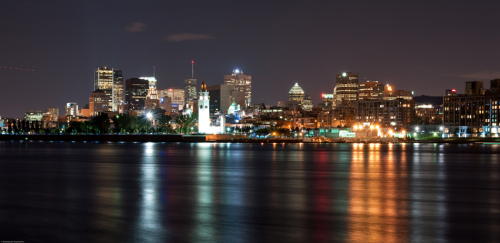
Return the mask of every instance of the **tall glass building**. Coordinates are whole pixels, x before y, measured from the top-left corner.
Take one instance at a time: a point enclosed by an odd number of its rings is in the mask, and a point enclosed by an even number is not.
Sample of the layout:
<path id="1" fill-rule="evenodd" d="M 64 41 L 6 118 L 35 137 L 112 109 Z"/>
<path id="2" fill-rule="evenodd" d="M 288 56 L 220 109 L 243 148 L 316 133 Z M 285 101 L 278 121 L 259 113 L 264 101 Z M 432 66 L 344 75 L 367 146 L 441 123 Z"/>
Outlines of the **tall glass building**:
<path id="1" fill-rule="evenodd" d="M 244 75 L 242 71 L 237 69 L 238 70 L 234 70 L 232 74 L 224 76 L 224 80 L 225 84 L 234 85 L 236 91 L 240 91 L 245 93 L 245 105 L 248 107 L 251 103 L 251 85 L 252 81 L 251 79 L 251 75 Z"/>

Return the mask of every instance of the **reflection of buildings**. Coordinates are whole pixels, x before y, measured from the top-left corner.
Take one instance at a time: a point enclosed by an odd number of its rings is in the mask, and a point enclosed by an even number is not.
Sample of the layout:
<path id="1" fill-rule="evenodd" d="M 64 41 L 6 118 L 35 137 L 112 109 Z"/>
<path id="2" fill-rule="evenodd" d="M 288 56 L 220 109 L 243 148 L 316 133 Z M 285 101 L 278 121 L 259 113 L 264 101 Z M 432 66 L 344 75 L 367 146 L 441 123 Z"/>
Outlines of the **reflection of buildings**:
<path id="1" fill-rule="evenodd" d="M 381 146 L 378 144 L 360 144 L 353 144 L 352 159 L 350 164 L 349 181 L 348 230 L 348 234 L 347 241 L 354 242 L 409 242 L 409 224 L 408 219 L 410 215 L 408 201 L 409 190 L 407 169 L 406 164 L 406 153 L 400 152 L 394 153 L 392 149 L 392 145 L 381 145 L 388 146 L 389 152 L 381 153 Z"/>

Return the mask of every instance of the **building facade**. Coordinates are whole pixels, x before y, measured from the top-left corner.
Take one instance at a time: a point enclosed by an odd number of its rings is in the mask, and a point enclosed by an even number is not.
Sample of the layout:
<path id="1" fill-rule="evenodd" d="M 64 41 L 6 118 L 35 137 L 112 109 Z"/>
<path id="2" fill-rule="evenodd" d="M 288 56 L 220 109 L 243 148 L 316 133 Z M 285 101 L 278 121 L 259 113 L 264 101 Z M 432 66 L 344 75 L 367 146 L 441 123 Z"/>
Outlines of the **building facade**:
<path id="1" fill-rule="evenodd" d="M 110 111 L 109 110 L 109 98 L 103 90 L 97 89 L 99 90 L 94 91 L 89 99 L 89 116 L 97 116 L 102 113 Z"/>
<path id="2" fill-rule="evenodd" d="M 76 102 L 68 102 L 66 106 L 65 115 L 68 116 L 74 117 L 78 116 L 78 106 Z"/>
<path id="3" fill-rule="evenodd" d="M 185 104 L 188 104 L 191 100 L 196 99 L 197 99 L 197 79 L 186 79 L 184 80 L 185 88 L 185 93 L 184 91 L 185 99 Z"/>
<path id="4" fill-rule="evenodd" d="M 337 101 L 342 101 L 344 100 L 350 102 L 357 101 L 358 99 L 359 84 L 358 83 L 358 74 L 350 72 L 343 72 L 345 73 L 337 74 L 336 77 L 336 95 Z"/>
<path id="5" fill-rule="evenodd" d="M 291 89 L 289 92 L 289 101 L 297 101 L 300 105 L 304 99 L 305 95 L 303 89 L 296 83 Z"/>
<path id="6" fill-rule="evenodd" d="M 105 67 L 100 67 L 94 70 L 94 91 L 98 90 L 98 89 L 103 91 L 108 97 L 109 95 L 108 103 L 109 101 L 108 107 L 108 111 L 112 111 L 113 107 L 113 101 L 114 93 L 113 95 L 114 79 L 114 72 L 113 68 Z"/>
<path id="7" fill-rule="evenodd" d="M 184 89 L 180 89 L 175 87 L 176 88 L 163 89 L 161 92 L 160 97 L 169 97 L 171 98 L 172 108 L 173 111 L 180 111 L 184 108 L 185 102 L 185 91 Z"/>
<path id="8" fill-rule="evenodd" d="M 124 103 L 124 84 L 122 72 L 121 70 L 114 70 L 113 73 L 113 85 L 112 94 L 113 92 L 112 99 L 112 108 L 111 110 L 115 112 L 118 111 L 118 107 Z"/>
<path id="9" fill-rule="evenodd" d="M 127 106 L 127 110 L 138 111 L 145 111 L 145 103 L 147 92 L 149 89 L 149 81 L 144 79 L 135 78 L 131 78 L 126 80 L 126 89 L 125 93 Z"/>
<path id="10" fill-rule="evenodd" d="M 378 86 L 383 86 L 382 84 L 377 81 L 370 81 L 369 80 L 359 83 L 359 92 L 358 99 L 361 100 L 369 100 L 376 99 L 373 94 L 374 94 L 374 88 Z"/>
<path id="11" fill-rule="evenodd" d="M 245 96 L 245 105 L 240 108 L 245 108 L 251 105 L 251 92 L 252 82 L 251 75 L 244 75 L 242 71 L 240 70 L 234 70 L 232 74 L 224 76 L 224 83 L 228 85 L 233 85 L 235 91 L 237 91 L 244 92 Z"/>
<path id="12" fill-rule="evenodd" d="M 398 99 L 394 100 L 368 100 L 360 101 L 356 102 L 356 123 L 363 123 L 367 122 L 378 125 L 383 126 L 399 126 L 410 125 L 413 119 L 414 113 L 415 115 L 414 108 L 415 103 L 413 100 Z"/>

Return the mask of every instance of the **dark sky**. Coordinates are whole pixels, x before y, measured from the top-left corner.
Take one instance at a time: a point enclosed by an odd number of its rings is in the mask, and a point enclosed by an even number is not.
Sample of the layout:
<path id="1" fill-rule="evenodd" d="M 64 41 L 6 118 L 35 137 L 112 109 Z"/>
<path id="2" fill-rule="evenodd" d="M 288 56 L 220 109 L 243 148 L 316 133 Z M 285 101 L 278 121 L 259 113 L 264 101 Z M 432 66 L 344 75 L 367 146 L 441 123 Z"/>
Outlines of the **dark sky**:
<path id="1" fill-rule="evenodd" d="M 446 88 L 456 88 L 463 93 L 465 80 L 488 80 L 500 76 L 500 1 L 354 1 L 245 1 L 241 0 L 215 1 L 206 0 L 196 1 L 102 1 L 0 0 L 0 117 L 21 117 L 28 110 L 44 110 L 50 106 L 59 107 L 62 115 L 65 102 L 76 102 L 81 106 L 87 103 L 93 88 L 93 70 L 99 66 L 107 66 L 123 70 L 124 78 L 152 75 L 152 67 L 156 66 L 158 88 L 183 87 L 183 80 L 191 75 L 191 60 L 195 60 L 195 78 L 211 84 L 223 83 L 223 76 L 237 67 L 253 77 L 252 103 L 276 104 L 277 100 L 287 99 L 289 90 L 296 81 L 317 104 L 321 93 L 331 93 L 335 84 L 335 74 L 345 71 L 359 72 L 360 80 L 365 78 L 395 85 L 396 89 L 413 90 L 416 95 L 441 95 Z M 3 66 L 33 69 L 29 71 L 2 68 Z"/>

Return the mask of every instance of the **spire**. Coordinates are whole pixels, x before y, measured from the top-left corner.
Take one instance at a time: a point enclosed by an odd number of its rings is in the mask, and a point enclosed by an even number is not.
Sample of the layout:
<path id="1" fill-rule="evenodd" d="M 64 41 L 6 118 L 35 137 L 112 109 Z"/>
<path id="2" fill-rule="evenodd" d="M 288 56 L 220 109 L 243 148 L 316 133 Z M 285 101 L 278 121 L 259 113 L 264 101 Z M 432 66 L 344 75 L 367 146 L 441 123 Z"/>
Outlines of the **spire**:
<path id="1" fill-rule="evenodd" d="M 201 92 L 206 92 L 207 90 L 205 81 L 203 80 L 202 84 L 201 85 Z"/>

